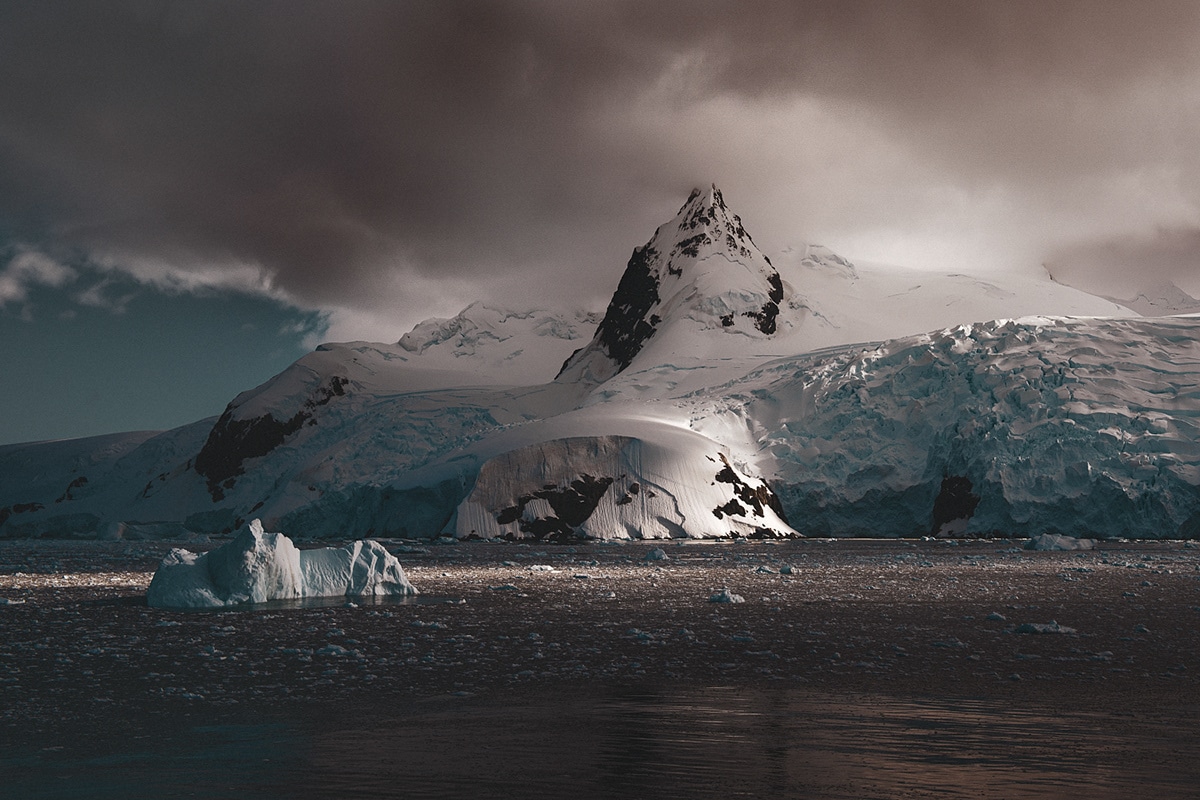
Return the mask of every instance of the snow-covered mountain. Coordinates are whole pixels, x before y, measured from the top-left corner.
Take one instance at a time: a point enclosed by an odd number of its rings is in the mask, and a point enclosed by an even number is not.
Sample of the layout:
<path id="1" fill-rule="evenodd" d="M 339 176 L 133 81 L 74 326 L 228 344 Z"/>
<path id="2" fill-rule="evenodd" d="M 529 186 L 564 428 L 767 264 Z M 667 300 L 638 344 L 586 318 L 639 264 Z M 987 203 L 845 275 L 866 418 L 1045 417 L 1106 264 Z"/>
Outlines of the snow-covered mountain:
<path id="1" fill-rule="evenodd" d="M 948 275 L 852 263 L 825 248 L 808 244 L 767 259 L 714 187 L 693 193 L 678 214 L 635 251 L 605 314 L 506 311 L 477 303 L 453 319 L 427 320 L 395 344 L 325 344 L 269 381 L 236 397 L 219 417 L 162 433 L 0 447 L 0 535 L 162 536 L 230 532 L 255 517 L 293 537 L 434 536 L 553 539 L 820 535 L 1023 534 L 1054 532 L 1102 537 L 1200 535 L 1200 319 L 1141 319 L 1125 307 L 1040 278 Z"/>
<path id="2" fill-rule="evenodd" d="M 658 228 L 648 243 L 635 249 L 592 341 L 566 361 L 557 379 L 601 383 L 634 364 L 682 350 L 690 355 L 711 356 L 710 350 L 728 350 L 734 338 L 760 339 L 778 333 L 780 308 L 786 297 L 781 277 L 768 258 L 759 251 L 737 215 L 730 212 L 715 184 L 706 191 L 695 189 L 673 220 Z M 732 348 L 744 347 L 742 341 L 733 341 Z"/>

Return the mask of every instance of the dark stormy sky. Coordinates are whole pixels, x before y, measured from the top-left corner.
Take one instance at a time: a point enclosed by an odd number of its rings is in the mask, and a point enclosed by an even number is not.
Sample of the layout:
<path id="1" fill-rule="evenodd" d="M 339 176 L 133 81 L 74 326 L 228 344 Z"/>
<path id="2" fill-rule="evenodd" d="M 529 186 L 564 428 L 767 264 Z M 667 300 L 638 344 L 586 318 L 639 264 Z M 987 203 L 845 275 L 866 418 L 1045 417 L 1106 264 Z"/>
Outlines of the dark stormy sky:
<path id="1" fill-rule="evenodd" d="M 453 314 L 472 300 L 603 306 L 631 251 L 672 215 L 692 187 L 715 180 L 765 252 L 816 240 L 851 258 L 958 271 L 1053 269 L 1056 278 L 1117 296 L 1168 278 L 1200 294 L 1200 3 L 1048 0 L 991 2 L 768 2 L 479 2 L 6 0 L 0 14 L 0 370 L 25 377 L 26 393 L 0 400 L 0 442 L 174 424 L 218 412 L 234 393 L 264 379 L 321 338 L 393 340 L 425 316 Z M 84 361 L 94 374 L 82 392 L 77 375 Z"/>

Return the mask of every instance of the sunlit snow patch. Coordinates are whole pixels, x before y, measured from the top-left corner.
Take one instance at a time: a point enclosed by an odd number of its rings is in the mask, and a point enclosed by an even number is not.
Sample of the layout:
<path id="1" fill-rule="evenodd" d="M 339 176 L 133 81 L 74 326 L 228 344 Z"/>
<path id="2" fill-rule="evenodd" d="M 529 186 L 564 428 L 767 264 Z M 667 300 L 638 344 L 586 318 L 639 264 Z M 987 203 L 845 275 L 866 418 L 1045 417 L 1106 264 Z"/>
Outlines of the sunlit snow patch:
<path id="1" fill-rule="evenodd" d="M 147 603 L 153 607 L 180 608 L 211 608 L 250 603 L 317 597 L 358 596 L 404 596 L 417 594 L 417 589 L 409 582 L 399 561 L 376 541 L 355 541 L 341 548 L 325 548 L 300 551 L 284 534 L 264 532 L 259 520 L 254 520 L 246 529 L 230 542 L 202 555 L 175 548 L 164 558 L 147 591 Z"/>
<path id="2" fill-rule="evenodd" d="M 644 429 L 648 439 L 623 436 L 569 437 L 524 446 L 492 458 L 482 466 L 475 487 L 457 509 L 456 534 L 459 538 L 573 540 L 578 538 L 603 539 L 718 538 L 741 536 L 768 538 L 796 536 L 767 484 L 736 469 L 713 441 L 663 425 L 659 430 Z"/>

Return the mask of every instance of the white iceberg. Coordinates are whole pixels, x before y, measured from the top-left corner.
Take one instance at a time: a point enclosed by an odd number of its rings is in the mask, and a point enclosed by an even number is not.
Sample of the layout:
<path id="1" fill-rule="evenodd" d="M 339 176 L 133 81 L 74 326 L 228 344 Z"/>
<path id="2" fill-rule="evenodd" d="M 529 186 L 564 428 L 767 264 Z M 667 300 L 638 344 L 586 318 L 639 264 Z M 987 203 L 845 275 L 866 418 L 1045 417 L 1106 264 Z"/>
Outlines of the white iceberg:
<path id="1" fill-rule="evenodd" d="M 1043 534 L 1032 538 L 1025 545 L 1023 549 L 1041 551 L 1065 551 L 1090 550 L 1094 548 L 1095 541 L 1091 539 L 1071 537 L 1059 534 Z"/>
<path id="2" fill-rule="evenodd" d="M 150 607 L 183 608 L 211 608 L 284 599 L 349 596 L 405 596 L 418 594 L 417 589 L 409 582 L 399 561 L 377 542 L 360 540 L 339 548 L 299 550 L 288 537 L 280 533 L 265 532 L 257 518 L 231 542 L 202 554 L 175 548 L 165 556 L 147 591 L 147 602 Z"/>

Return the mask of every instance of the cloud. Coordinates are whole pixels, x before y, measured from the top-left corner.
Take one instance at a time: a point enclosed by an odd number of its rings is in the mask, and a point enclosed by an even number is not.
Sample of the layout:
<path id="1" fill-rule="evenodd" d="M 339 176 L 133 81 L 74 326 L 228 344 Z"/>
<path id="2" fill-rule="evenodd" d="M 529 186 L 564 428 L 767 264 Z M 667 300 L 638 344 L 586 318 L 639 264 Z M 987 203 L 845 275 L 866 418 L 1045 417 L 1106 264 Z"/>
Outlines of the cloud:
<path id="1" fill-rule="evenodd" d="M 808 1 L 559 3 L 542 0 L 394 2 L 77 2 L 45 0 L 0 6 L 0 46 L 10 67 L 0 87 L 0 225 L 19 240 L 80 248 L 95 262 L 172 292 L 232 287 L 331 314 L 331 329 L 386 338 L 430 313 L 451 313 L 480 295 L 526 302 L 531 285 L 548 301 L 603 303 L 629 255 L 696 185 L 716 179 L 759 243 L 781 246 L 809 237 L 855 256 L 960 268 L 1031 268 L 1068 243 L 1200 223 L 1200 11 L 1194 2 L 1013 1 L 1001 3 Z"/>
<path id="2" fill-rule="evenodd" d="M 127 310 L 129 303 L 137 297 L 137 293 L 126 291 L 113 295 L 112 290 L 117 283 L 110 278 L 105 278 L 74 295 L 75 302 L 82 306 L 103 309 L 115 314 L 124 314 Z"/>
<path id="3" fill-rule="evenodd" d="M 39 251 L 21 248 L 13 255 L 0 273 L 0 309 L 10 303 L 23 303 L 27 301 L 31 289 L 35 287 L 60 287 L 76 279 L 77 271 L 61 264 Z"/>
<path id="4" fill-rule="evenodd" d="M 1161 284 L 1172 283 L 1189 294 L 1200 297 L 1200 227 L 1162 228 L 1153 231 L 1095 241 L 1087 241 L 1064 247 L 1052 255 L 1046 266 L 1055 279 L 1068 284 L 1085 282 L 1096 291 L 1112 296 L 1129 299 L 1142 290 L 1158 288 Z"/>

